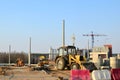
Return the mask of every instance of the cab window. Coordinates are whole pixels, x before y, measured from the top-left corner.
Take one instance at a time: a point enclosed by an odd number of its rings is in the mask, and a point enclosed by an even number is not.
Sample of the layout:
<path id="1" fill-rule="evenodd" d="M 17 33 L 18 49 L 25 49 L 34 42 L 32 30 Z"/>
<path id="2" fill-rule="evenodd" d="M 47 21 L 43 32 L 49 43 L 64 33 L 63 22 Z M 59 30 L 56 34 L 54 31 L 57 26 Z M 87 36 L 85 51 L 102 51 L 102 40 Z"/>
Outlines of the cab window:
<path id="1" fill-rule="evenodd" d="M 70 48 L 69 50 L 68 48 L 68 54 L 75 54 L 76 52 L 74 48 Z"/>
<path id="2" fill-rule="evenodd" d="M 64 49 L 59 49 L 59 54 L 60 56 L 68 54 L 66 53 L 68 52 Z"/>

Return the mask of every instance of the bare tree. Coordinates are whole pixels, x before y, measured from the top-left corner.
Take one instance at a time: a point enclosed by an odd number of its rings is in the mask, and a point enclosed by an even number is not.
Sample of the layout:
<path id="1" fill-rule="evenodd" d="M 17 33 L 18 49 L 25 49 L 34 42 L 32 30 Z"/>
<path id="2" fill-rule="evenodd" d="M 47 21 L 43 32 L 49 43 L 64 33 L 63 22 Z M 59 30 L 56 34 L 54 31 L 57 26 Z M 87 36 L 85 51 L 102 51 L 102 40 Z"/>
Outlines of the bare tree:
<path id="1" fill-rule="evenodd" d="M 10 55 L 10 61 L 11 63 L 15 63 L 17 59 L 17 58 L 21 58 L 24 62 L 25 63 L 29 62 L 28 61 L 28 57 L 26 53 L 24 52 L 11 52 Z M 8 63 L 9 58 L 9 54 L 5 52 L 0 52 L 0 63 Z"/>

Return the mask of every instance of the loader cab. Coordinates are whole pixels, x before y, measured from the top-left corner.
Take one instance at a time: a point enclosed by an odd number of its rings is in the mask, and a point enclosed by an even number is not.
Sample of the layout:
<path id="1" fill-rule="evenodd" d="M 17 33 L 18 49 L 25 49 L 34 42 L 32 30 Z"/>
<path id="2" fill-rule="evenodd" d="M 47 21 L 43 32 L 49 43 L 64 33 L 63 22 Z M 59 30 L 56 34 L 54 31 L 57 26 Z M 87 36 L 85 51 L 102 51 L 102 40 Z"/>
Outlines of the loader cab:
<path id="1" fill-rule="evenodd" d="M 61 56 L 67 55 L 70 54 L 76 54 L 76 50 L 75 46 L 67 46 L 63 47 L 60 47 L 58 50 L 58 55 Z"/>
<path id="2" fill-rule="evenodd" d="M 67 68 L 68 69 L 80 69 L 84 68 L 87 69 L 89 65 L 90 69 L 91 69 L 91 67 L 92 63 L 88 63 L 84 57 L 82 55 L 78 54 L 76 49 L 75 46 L 63 46 L 65 47 L 60 47 L 58 50 L 58 54 L 55 59 L 55 65 L 57 70 L 63 70 Z M 87 67 L 85 66 L 88 65 Z M 94 68 L 93 65 L 92 67 Z"/>

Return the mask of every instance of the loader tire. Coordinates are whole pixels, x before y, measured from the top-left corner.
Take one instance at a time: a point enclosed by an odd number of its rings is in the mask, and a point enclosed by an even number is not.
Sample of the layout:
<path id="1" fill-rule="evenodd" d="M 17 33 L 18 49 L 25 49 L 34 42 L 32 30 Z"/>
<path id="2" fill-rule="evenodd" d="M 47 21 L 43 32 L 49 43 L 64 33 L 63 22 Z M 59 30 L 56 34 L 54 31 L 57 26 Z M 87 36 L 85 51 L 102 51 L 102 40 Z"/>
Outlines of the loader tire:
<path id="1" fill-rule="evenodd" d="M 63 70 L 65 67 L 65 62 L 64 58 L 58 58 L 56 61 L 56 66 L 57 70 Z"/>
<path id="2" fill-rule="evenodd" d="M 80 69 L 80 68 L 79 64 L 75 63 L 72 63 L 71 66 L 71 70 L 74 69 Z"/>

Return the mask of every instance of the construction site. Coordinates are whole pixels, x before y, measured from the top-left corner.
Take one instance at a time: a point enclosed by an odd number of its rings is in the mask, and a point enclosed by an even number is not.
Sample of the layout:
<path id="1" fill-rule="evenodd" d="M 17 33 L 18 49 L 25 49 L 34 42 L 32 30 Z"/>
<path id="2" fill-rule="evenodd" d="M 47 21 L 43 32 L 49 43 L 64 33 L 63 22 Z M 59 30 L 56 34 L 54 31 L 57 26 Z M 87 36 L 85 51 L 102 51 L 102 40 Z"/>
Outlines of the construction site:
<path id="1" fill-rule="evenodd" d="M 120 22 L 120 0 L 0 0 L 0 80 L 120 80 Z"/>
<path id="2" fill-rule="evenodd" d="M 46 57 L 45 55 L 41 55 L 38 57 L 39 59 L 36 64 L 29 63 L 31 64 L 25 64 L 23 60 L 19 58 L 16 61 L 16 63 L 9 64 L 3 65 L 0 68 L 0 80 L 119 80 L 120 78 L 119 76 L 115 79 L 117 74 L 115 73 L 118 72 L 119 74 L 120 62 L 120 57 L 119 55 L 115 56 L 112 56 L 112 46 L 110 45 L 106 45 L 102 47 L 97 47 L 93 48 L 92 52 L 89 52 L 90 55 L 88 55 L 88 51 L 84 50 L 76 50 L 75 46 L 66 46 L 58 48 L 58 53 L 54 59 L 55 60 L 50 59 L 50 57 Z M 51 52 L 50 54 L 52 54 Z"/>
<path id="3" fill-rule="evenodd" d="M 85 34 L 82 36 L 91 36 L 92 38 L 92 49 L 80 49 L 75 47 L 75 42 L 74 44 L 75 37 L 71 38 L 73 39 L 73 45 L 65 45 L 65 27 L 64 25 L 65 23 L 63 19 L 62 43 L 62 46 L 58 47 L 58 49 L 50 49 L 50 52 L 46 54 L 32 54 L 31 51 L 31 37 L 30 40 L 28 58 L 28 63 L 25 63 L 25 62 L 22 58 L 18 57 L 17 58 L 15 62 L 16 63 L 11 63 L 10 54 L 9 55 L 9 63 L 7 64 L 2 64 L 0 67 L 0 80 L 120 80 L 120 75 L 119 77 L 120 69 L 120 58 L 119 54 L 115 55 L 113 55 L 112 50 L 112 45 L 110 44 L 106 44 L 102 46 L 94 47 L 94 37 L 97 36 L 104 36 L 106 35 L 102 35 L 94 34 L 93 32 L 90 34 Z"/>

